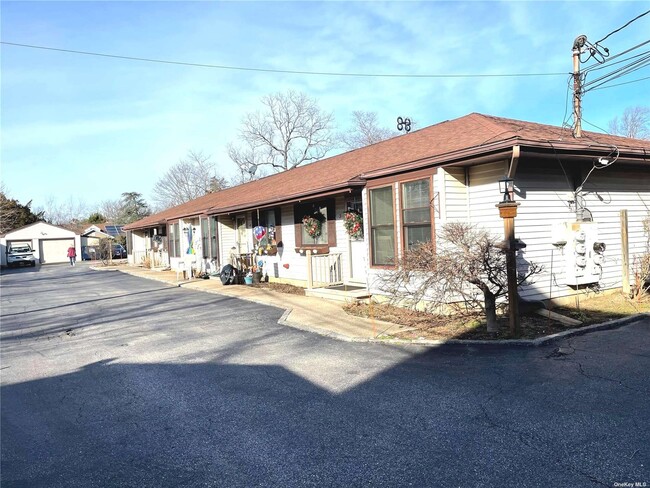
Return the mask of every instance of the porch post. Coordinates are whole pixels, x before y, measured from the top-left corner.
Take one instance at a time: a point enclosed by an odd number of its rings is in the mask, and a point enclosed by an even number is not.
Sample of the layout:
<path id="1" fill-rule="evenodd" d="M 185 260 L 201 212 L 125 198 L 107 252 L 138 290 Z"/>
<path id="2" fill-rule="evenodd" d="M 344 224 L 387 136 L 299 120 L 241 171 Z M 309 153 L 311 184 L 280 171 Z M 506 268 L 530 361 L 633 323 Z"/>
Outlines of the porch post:
<path id="1" fill-rule="evenodd" d="M 306 254 L 307 264 L 307 288 L 312 290 L 313 286 L 313 281 L 312 260 L 312 250 L 308 249 L 305 254 Z"/>

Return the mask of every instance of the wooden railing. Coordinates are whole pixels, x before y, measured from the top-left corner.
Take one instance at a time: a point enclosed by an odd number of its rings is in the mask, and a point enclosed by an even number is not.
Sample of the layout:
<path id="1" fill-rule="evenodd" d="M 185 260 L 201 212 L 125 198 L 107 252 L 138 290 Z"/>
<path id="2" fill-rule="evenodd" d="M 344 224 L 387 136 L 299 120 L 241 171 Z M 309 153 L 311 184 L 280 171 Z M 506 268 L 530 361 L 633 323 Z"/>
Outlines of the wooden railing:
<path id="1" fill-rule="evenodd" d="M 312 250 L 307 250 L 306 254 L 307 258 L 307 268 L 308 288 L 331 286 L 343 283 L 341 264 L 341 253 L 317 254 L 312 254 Z"/>
<path id="2" fill-rule="evenodd" d="M 155 251 L 150 249 L 145 251 L 133 251 L 133 263 L 137 266 L 143 266 L 151 268 L 166 267 L 170 265 L 169 256 L 167 251 Z"/>

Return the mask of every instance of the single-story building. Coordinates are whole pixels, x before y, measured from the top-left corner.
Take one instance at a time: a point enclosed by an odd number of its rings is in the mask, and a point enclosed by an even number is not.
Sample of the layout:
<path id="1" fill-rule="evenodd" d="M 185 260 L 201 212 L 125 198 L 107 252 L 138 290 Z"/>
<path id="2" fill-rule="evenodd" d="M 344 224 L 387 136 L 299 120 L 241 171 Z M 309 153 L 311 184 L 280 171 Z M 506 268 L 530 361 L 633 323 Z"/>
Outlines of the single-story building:
<path id="1" fill-rule="evenodd" d="M 377 278 L 399 260 L 405 250 L 424 241 L 436 241 L 436 229 L 453 220 L 474 223 L 503 236 L 503 222 L 495 205 L 502 199 L 498 181 L 505 176 L 515 179 L 514 198 L 521 203 L 516 221 L 516 236 L 528 245 L 517 259 L 542 264 L 545 270 L 520 294 L 533 300 L 571 295 L 582 285 L 604 289 L 621 287 L 624 274 L 630 273 L 635 256 L 647 251 L 648 238 L 642 224 L 650 209 L 650 142 L 584 131 L 582 138 L 575 138 L 569 129 L 475 113 L 195 199 L 125 226 L 130 264 L 139 264 L 145 261 L 175 269 L 217 271 L 230 262 L 244 268 L 259 267 L 268 278 L 313 288 L 343 285 L 376 294 Z M 630 256 L 624 256 L 622 236 L 626 236 Z"/>
<path id="2" fill-rule="evenodd" d="M 0 256 L 2 266 L 6 266 L 6 254 L 12 243 L 28 243 L 34 251 L 34 255 L 38 263 L 42 264 L 61 263 L 68 262 L 67 251 L 70 246 L 75 246 L 77 252 L 77 256 L 80 256 L 81 244 L 81 236 L 73 231 L 65 228 L 43 222 L 37 222 L 9 232 L 0 238 Z"/>

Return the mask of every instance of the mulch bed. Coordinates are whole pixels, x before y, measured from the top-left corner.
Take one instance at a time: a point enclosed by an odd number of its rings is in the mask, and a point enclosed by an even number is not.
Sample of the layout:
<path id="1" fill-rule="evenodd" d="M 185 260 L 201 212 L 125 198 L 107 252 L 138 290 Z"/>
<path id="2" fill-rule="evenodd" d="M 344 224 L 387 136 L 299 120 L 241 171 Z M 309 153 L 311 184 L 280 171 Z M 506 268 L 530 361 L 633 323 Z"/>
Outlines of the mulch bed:
<path id="1" fill-rule="evenodd" d="M 371 304 L 356 303 L 343 306 L 346 312 L 352 315 L 392 322 L 401 325 L 402 329 L 392 329 L 383 337 L 409 340 L 420 339 L 441 340 L 458 339 L 481 340 L 493 340 L 512 339 L 509 329 L 508 316 L 498 317 L 498 332 L 496 336 L 488 334 L 484 320 L 478 316 L 441 316 L 428 313 L 404 309 L 384 304 Z M 517 338 L 522 339 L 533 339 L 606 321 L 625 317 L 636 313 L 650 310 L 650 304 L 642 303 L 636 304 L 611 295 L 585 301 L 585 306 L 578 310 L 570 307 L 554 307 L 551 311 L 582 321 L 580 326 L 567 326 L 561 323 L 533 313 L 525 313 L 520 315 L 521 333 Z"/>

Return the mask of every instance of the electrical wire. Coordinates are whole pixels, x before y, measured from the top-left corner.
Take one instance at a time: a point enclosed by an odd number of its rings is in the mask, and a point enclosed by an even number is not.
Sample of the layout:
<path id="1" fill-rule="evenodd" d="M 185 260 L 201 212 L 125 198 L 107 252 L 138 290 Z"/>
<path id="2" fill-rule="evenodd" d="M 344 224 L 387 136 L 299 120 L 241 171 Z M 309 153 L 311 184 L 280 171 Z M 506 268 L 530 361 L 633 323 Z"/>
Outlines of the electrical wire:
<path id="1" fill-rule="evenodd" d="M 612 134 L 608 131 L 588 121 L 583 117 L 581 120 L 591 126 L 600 130 L 606 134 L 610 135 Z"/>
<path id="2" fill-rule="evenodd" d="M 646 67 L 646 66 L 650 66 L 650 55 L 645 58 L 633 64 L 604 76 L 598 79 L 593 81 L 586 84 L 586 88 L 583 84 L 583 93 L 586 93 L 611 81 L 632 73 Z M 595 84 L 597 81 L 600 83 Z"/>
<path id="3" fill-rule="evenodd" d="M 650 10 L 647 11 L 637 16 L 626 23 L 626 24 L 619 28 L 611 32 L 601 39 L 595 43 L 596 45 L 603 41 L 615 33 L 619 32 L 620 31 L 628 26 L 635 21 L 644 16 L 650 13 Z"/>
<path id="4" fill-rule="evenodd" d="M 580 71 L 586 73 L 599 70 L 608 68 L 608 67 L 628 61 L 632 59 L 640 57 L 650 53 L 650 50 L 628 57 L 615 62 L 612 62 L 613 57 L 608 60 L 604 63 L 596 63 Z M 650 43 L 650 39 L 649 41 L 645 44 Z"/>
<path id="5" fill-rule="evenodd" d="M 12 46 L 68 53 L 144 62 L 227 70 L 289 74 L 324 76 L 398 78 L 494 78 L 517 77 L 550 76 L 566 76 L 567 72 L 543 73 L 519 73 L 497 74 L 420 74 L 378 73 L 355 73 L 290 70 L 274 69 L 195 63 L 118 55 L 94 52 L 65 49 L 1 41 L 0 44 Z"/>
<path id="6" fill-rule="evenodd" d="M 595 91 L 625 85 L 642 81 L 649 80 L 650 76 L 638 79 L 612 85 L 601 87 L 593 88 L 589 91 Z"/>
<path id="7" fill-rule="evenodd" d="M 650 54 L 646 54 L 646 55 L 630 63 L 611 72 L 601 76 L 583 84 L 581 88 L 585 89 L 589 86 L 611 77 L 620 73 L 625 74 L 632 72 L 645 66 L 650 60 Z"/>

